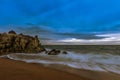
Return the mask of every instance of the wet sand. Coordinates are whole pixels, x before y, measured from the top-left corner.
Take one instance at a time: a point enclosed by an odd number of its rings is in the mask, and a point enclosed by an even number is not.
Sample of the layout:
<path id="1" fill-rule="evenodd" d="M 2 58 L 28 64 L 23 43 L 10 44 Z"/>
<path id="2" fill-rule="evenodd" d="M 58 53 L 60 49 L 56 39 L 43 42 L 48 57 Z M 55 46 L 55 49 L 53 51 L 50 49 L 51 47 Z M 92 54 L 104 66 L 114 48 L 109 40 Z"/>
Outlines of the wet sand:
<path id="1" fill-rule="evenodd" d="M 0 61 L 0 80 L 120 80 L 120 75 L 112 73 L 100 72 L 93 71 L 83 70 L 76 70 L 75 72 L 77 72 L 78 71 L 79 75 L 70 73 L 67 72 L 67 68 L 65 72 L 64 70 L 62 71 L 51 68 L 45 67 L 39 64 L 26 63 L 21 61 L 16 61 L 8 59 L 5 59 L 1 58 Z M 74 69 L 73 71 L 71 68 L 71 72 L 74 72 Z"/>
<path id="2" fill-rule="evenodd" d="M 31 64 L 19 61 L 17 61 L 6 59 L 0 59 L 0 80 L 88 80 L 84 78 L 77 75 L 76 75 L 69 73 L 53 69 L 46 67 L 48 68 L 41 66 L 43 65 L 35 64 Z"/>

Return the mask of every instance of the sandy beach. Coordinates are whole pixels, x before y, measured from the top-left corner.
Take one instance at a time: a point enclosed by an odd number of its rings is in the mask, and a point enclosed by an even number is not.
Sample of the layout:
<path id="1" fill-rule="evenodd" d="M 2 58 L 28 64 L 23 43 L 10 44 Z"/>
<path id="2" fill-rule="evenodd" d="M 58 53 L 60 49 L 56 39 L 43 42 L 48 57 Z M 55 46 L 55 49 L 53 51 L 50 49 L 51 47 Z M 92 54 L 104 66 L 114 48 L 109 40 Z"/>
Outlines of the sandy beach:
<path id="1" fill-rule="evenodd" d="M 17 61 L 6 59 L 0 59 L 0 80 L 88 80 L 79 76 L 75 75 L 65 72 L 56 70 L 49 68 L 44 67 L 38 64 L 30 64 L 19 61 Z"/>
<path id="2" fill-rule="evenodd" d="M 79 75 L 74 75 L 76 74 L 69 73 L 65 71 L 62 71 L 46 67 L 43 66 L 39 64 L 26 63 L 24 62 L 11 60 L 9 59 L 5 59 L 1 58 L 0 61 L 0 80 L 120 80 L 120 75 L 119 75 L 112 73 L 99 72 L 91 71 L 83 70 L 79 70 L 80 75 L 79 73 Z"/>

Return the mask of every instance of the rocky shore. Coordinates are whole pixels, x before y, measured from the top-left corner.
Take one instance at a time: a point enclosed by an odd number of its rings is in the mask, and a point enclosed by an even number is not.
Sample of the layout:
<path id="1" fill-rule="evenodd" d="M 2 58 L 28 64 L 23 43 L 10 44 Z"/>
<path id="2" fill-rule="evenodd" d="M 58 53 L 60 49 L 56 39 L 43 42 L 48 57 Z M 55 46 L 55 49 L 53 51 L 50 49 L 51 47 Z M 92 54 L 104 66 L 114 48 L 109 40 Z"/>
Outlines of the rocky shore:
<path id="1" fill-rule="evenodd" d="M 57 55 L 61 53 L 63 54 L 67 54 L 67 53 L 66 51 L 62 51 L 58 49 L 53 49 L 49 50 L 49 51 L 44 48 L 44 46 L 42 46 L 39 39 L 37 35 L 33 37 L 34 36 L 25 35 L 21 33 L 19 34 L 18 34 L 14 31 L 12 30 L 7 33 L 1 33 L 0 36 L 0 55 L 12 53 L 39 53 L 44 51 L 46 53 L 44 54 L 53 55 Z"/>
<path id="2" fill-rule="evenodd" d="M 28 35 L 25 35 L 21 33 L 22 34 L 18 34 L 14 31 L 12 30 L 7 33 L 1 33 L 0 36 L 0 54 L 16 53 L 38 53 L 44 51 L 45 51 L 45 49 L 41 44 L 37 36 L 33 37 Z"/>

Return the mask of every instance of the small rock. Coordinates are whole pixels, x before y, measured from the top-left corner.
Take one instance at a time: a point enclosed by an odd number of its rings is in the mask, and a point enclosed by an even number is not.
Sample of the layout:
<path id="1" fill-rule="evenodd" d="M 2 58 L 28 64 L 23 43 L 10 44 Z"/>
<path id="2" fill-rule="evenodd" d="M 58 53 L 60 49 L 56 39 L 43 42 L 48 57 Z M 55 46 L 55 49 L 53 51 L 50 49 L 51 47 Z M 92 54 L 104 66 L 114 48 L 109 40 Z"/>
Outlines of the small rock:
<path id="1" fill-rule="evenodd" d="M 45 49 L 45 54 L 48 54 L 50 52 L 46 50 Z"/>
<path id="2" fill-rule="evenodd" d="M 64 54 L 68 54 L 68 52 L 66 51 L 61 52 Z"/>
<path id="3" fill-rule="evenodd" d="M 47 53 L 49 54 L 47 55 L 56 55 L 60 54 L 61 51 L 59 50 L 53 49 Z"/>
<path id="4" fill-rule="evenodd" d="M 23 34 L 21 32 L 19 35 L 23 36 Z"/>
<path id="5" fill-rule="evenodd" d="M 36 38 L 38 38 L 37 34 L 35 37 Z"/>
<path id="6" fill-rule="evenodd" d="M 16 34 L 16 32 L 12 30 L 7 33 L 11 34 Z"/>

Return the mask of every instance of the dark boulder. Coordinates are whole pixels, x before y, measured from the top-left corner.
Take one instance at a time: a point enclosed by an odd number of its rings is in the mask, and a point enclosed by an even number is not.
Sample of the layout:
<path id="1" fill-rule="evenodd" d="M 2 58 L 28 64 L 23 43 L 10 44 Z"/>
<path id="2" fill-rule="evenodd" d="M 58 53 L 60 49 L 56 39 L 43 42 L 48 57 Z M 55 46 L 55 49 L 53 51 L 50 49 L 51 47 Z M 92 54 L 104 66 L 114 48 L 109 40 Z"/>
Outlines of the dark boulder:
<path id="1" fill-rule="evenodd" d="M 60 50 L 52 49 L 51 51 L 47 51 L 47 54 L 50 55 L 57 55 L 61 53 L 61 51 Z"/>
<path id="2" fill-rule="evenodd" d="M 62 54 L 68 54 L 68 52 L 67 51 L 63 51 Z"/>

